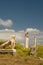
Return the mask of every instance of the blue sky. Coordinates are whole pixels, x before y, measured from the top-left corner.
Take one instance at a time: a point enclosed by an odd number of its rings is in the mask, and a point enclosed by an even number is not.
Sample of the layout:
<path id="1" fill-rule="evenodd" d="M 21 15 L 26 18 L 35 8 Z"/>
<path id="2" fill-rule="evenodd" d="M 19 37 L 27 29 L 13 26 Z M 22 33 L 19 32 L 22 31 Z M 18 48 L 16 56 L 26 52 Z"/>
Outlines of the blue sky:
<path id="1" fill-rule="evenodd" d="M 23 30 L 24 29 L 25 30 L 26 28 L 36 28 L 40 30 L 43 30 L 43 0 L 0 0 L 0 19 L 7 20 L 9 19 L 12 20 L 13 24 L 11 27 L 8 27 L 8 28 L 10 28 L 10 29 L 15 29 L 15 30 Z M 5 27 L 1 25 L 0 25 L 0 29 L 4 29 Z M 7 28 L 7 27 L 6 28 Z"/>
<path id="2" fill-rule="evenodd" d="M 25 31 L 28 31 L 29 33 L 29 43 L 33 44 L 34 42 L 34 37 L 36 34 L 37 42 L 38 43 L 39 43 L 43 44 L 43 0 L 0 0 L 0 39 L 9 39 L 10 36 L 15 34 L 16 36 L 16 40 L 22 43 L 24 43 L 25 36 L 24 38 Z"/>

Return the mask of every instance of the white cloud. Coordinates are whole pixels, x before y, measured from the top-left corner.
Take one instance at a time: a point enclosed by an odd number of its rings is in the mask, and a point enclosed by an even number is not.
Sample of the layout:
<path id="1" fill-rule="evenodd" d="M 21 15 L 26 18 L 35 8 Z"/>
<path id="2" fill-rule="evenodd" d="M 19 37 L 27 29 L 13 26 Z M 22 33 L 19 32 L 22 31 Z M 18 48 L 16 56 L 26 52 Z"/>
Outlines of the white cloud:
<path id="1" fill-rule="evenodd" d="M 17 32 L 23 33 L 26 31 L 23 30 L 21 30 Z"/>
<path id="2" fill-rule="evenodd" d="M 15 30 L 11 29 L 2 29 L 4 30 L 0 30 L 0 39 L 6 39 L 4 40 L 8 39 L 13 35 L 17 36 L 16 37 L 17 42 L 18 41 L 22 41 L 24 37 L 24 36 L 23 32 L 17 31 L 16 33 Z"/>
<path id="3" fill-rule="evenodd" d="M 2 29 L 4 30 L 0 30 L 0 39 L 4 40 L 8 40 L 12 35 L 15 35 L 17 43 L 18 42 L 23 43 L 24 41 L 24 32 L 22 31 L 18 31 L 16 32 L 15 30 L 11 29 Z"/>
<path id="4" fill-rule="evenodd" d="M 12 29 L 3 29 L 3 30 L 0 30 L 0 39 L 9 39 L 12 35 L 15 35 L 16 36 L 16 41 L 20 42 L 20 43 L 25 43 L 24 39 L 25 40 L 25 36 L 24 36 L 25 35 L 25 31 L 24 30 L 21 30 L 16 32 L 15 30 Z M 36 38 L 37 38 L 37 43 L 40 43 L 43 44 L 43 32 L 37 29 L 34 29 L 32 28 L 32 30 L 30 28 L 28 28 L 29 30 L 28 32 L 29 32 L 29 45 L 34 43 L 34 35 L 36 35 Z M 32 32 L 32 31 L 34 31 Z M 27 29 L 26 29 L 27 30 Z M 30 30 L 31 30 L 31 31 Z M 35 31 L 35 32 L 34 32 Z M 37 32 L 38 31 L 38 32 Z"/>
<path id="5" fill-rule="evenodd" d="M 16 39 L 21 41 L 24 40 L 24 33 L 23 32 L 19 32 L 19 31 L 15 33 L 16 35 Z"/>
<path id="6" fill-rule="evenodd" d="M 0 19 L 0 25 L 4 26 L 5 27 L 10 27 L 12 24 L 13 26 L 13 24 L 12 20 L 8 19 L 9 20 L 4 20 Z"/>
<path id="7" fill-rule="evenodd" d="M 11 29 L 3 29 L 6 31 L 11 32 L 15 32 L 15 30 Z"/>
<path id="8" fill-rule="evenodd" d="M 29 32 L 39 32 L 39 30 L 35 28 L 27 28 L 26 31 Z"/>
<path id="9" fill-rule="evenodd" d="M 0 34 L 1 32 L 4 33 L 5 31 L 5 33 L 9 32 L 12 33 L 16 31 L 12 29 L 2 29 L 1 31 L 0 29 Z"/>
<path id="10" fill-rule="evenodd" d="M 13 35 L 15 35 L 15 30 L 9 29 L 2 29 L 4 30 L 0 30 L 0 39 L 6 39 L 4 40 L 8 39 L 7 40 Z"/>

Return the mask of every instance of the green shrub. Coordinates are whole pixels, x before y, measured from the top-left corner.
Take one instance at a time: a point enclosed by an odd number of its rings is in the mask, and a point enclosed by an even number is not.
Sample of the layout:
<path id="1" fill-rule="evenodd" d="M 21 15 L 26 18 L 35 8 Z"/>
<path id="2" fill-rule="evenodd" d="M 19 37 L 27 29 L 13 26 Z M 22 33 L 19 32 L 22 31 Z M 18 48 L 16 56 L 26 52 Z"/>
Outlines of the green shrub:
<path id="1" fill-rule="evenodd" d="M 0 45 L 4 43 L 6 41 L 0 41 Z"/>
<path id="2" fill-rule="evenodd" d="M 19 44 L 21 43 L 16 43 L 16 44 L 15 48 L 18 49 L 24 50 L 23 49 L 23 45 Z"/>
<path id="3" fill-rule="evenodd" d="M 28 56 L 30 53 L 30 49 L 28 48 L 24 48 L 23 51 L 24 55 Z"/>
<path id="4" fill-rule="evenodd" d="M 15 47 L 17 51 L 17 54 L 21 56 L 28 56 L 30 51 L 29 48 L 24 48 L 23 45 L 22 45 L 18 43 L 16 43 L 16 47 Z"/>
<path id="5" fill-rule="evenodd" d="M 38 45 L 37 57 L 42 57 L 43 59 L 43 46 L 42 45 Z"/>
<path id="6" fill-rule="evenodd" d="M 17 54 L 21 56 L 29 56 L 30 52 L 30 49 L 28 48 L 24 48 L 23 45 L 19 44 L 21 43 L 16 43 L 15 48 L 17 50 Z M 37 57 L 42 57 L 43 59 L 43 46 L 42 45 L 38 45 L 37 48 L 38 49 L 37 52 Z M 4 48 L 8 49 L 11 49 L 11 46 L 7 46 Z M 0 41 L 0 45 L 4 43 L 6 41 Z"/>
<path id="7" fill-rule="evenodd" d="M 11 49 L 11 45 L 7 46 L 6 45 L 5 49 Z"/>

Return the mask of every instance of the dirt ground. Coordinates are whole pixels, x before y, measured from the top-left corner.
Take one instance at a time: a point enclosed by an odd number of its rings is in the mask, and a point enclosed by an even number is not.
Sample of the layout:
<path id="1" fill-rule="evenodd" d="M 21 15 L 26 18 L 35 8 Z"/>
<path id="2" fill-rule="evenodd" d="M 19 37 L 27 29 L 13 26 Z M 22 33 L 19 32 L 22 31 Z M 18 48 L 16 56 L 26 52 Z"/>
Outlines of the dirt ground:
<path id="1" fill-rule="evenodd" d="M 28 56 L 26 57 L 14 56 L 6 54 L 2 55 L 4 54 L 0 54 L 0 65 L 43 65 L 43 61 L 36 58 L 35 58 Z"/>

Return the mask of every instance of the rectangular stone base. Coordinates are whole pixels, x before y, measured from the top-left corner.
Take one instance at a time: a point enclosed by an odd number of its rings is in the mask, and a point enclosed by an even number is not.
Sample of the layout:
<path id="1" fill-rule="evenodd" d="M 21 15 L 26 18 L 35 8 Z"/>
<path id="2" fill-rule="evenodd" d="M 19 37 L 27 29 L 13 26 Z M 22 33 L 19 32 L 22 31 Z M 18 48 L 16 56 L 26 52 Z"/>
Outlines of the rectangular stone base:
<path id="1" fill-rule="evenodd" d="M 0 54 L 12 53 L 10 54 L 14 55 L 16 53 L 16 49 L 0 49 Z"/>

